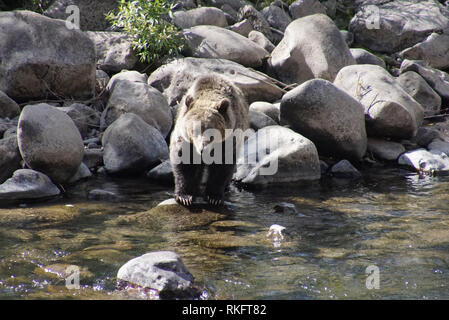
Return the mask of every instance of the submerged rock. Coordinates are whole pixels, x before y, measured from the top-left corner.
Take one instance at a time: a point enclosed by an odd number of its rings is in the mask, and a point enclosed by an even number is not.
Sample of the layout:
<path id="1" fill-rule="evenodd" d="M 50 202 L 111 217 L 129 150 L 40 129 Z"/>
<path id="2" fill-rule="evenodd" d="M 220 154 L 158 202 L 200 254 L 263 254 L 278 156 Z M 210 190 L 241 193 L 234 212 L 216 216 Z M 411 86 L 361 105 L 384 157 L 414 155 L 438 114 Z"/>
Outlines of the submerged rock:
<path id="1" fill-rule="evenodd" d="M 331 172 L 333 176 L 340 178 L 359 178 L 362 176 L 360 172 L 347 160 L 341 160 L 341 161 L 331 167 L 330 172 Z"/>
<path id="2" fill-rule="evenodd" d="M 149 179 L 162 182 L 174 184 L 174 179 L 172 167 L 169 159 L 166 160 L 159 165 L 149 171 L 148 170 L 147 176 Z"/>

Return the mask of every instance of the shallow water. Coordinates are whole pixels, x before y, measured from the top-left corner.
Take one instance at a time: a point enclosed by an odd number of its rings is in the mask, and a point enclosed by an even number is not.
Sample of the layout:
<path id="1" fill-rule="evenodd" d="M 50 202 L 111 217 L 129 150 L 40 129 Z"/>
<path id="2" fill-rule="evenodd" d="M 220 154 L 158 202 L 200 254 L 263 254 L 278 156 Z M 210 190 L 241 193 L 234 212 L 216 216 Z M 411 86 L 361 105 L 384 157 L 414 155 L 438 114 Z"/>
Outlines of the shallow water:
<path id="1" fill-rule="evenodd" d="M 149 210 L 171 196 L 172 188 L 152 184 L 145 180 L 104 179 L 97 178 L 69 187 L 63 198 L 41 204 L 29 204 L 0 209 L 0 299 L 128 299 L 137 297 L 116 289 L 116 274 L 121 265 L 132 258 L 153 250 L 172 250 L 178 253 L 199 284 L 206 289 L 211 299 L 391 299 L 396 298 L 449 299 L 449 177 L 424 177 L 399 169 L 375 169 L 363 171 L 364 179 L 355 181 L 329 178 L 304 186 L 247 191 L 232 188 L 228 198 L 230 210 L 218 212 L 177 214 Z M 81 290 L 66 289 L 63 272 L 68 264 L 81 267 Z M 95 188 L 107 189 L 119 195 L 115 201 L 87 201 L 87 192 Z M 366 269 L 369 265 L 379 267 L 379 289 L 369 290 L 366 285 Z M 267 238 L 268 229 L 272 224 L 284 225 L 286 233 L 282 242 Z M 281 202 L 294 203 L 297 212 L 277 212 L 273 208 Z"/>

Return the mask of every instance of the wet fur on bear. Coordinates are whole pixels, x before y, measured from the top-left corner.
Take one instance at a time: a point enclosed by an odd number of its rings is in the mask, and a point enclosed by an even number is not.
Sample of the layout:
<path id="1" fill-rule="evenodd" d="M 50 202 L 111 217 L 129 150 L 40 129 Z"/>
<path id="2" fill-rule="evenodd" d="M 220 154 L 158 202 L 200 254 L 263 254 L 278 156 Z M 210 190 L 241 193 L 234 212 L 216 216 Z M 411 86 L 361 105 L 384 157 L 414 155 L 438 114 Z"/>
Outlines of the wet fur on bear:
<path id="1" fill-rule="evenodd" d="M 217 75 L 209 75 L 200 77 L 196 80 L 181 101 L 178 111 L 175 124 L 170 141 L 170 155 L 175 181 L 175 198 L 177 202 L 187 206 L 191 205 L 195 197 L 200 196 L 200 186 L 204 172 L 207 178 L 204 197 L 210 204 L 217 205 L 223 204 L 224 192 L 226 187 L 230 184 L 235 168 L 237 154 L 241 141 L 232 140 L 233 150 L 232 163 L 224 164 L 224 146 L 226 142 L 225 129 L 240 129 L 244 132 L 248 127 L 248 105 L 241 90 L 225 79 Z M 223 160 L 221 164 L 193 163 L 194 152 L 198 156 L 202 151 L 211 146 L 223 148 Z M 213 141 L 206 138 L 201 134 L 208 129 L 216 129 L 221 133 L 222 141 Z M 190 158 L 188 163 L 176 163 L 175 159 L 180 156 L 182 148 L 188 148 L 190 152 Z M 201 129 L 194 130 L 194 123 L 201 123 Z"/>

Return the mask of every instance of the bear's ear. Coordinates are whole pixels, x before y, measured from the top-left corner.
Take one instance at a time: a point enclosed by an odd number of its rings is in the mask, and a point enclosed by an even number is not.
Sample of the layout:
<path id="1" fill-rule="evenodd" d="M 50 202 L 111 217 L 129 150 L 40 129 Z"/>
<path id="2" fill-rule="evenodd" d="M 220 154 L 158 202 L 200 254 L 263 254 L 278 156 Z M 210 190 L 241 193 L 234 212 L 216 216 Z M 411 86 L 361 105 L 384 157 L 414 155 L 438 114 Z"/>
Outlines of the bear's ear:
<path id="1" fill-rule="evenodd" d="M 191 107 L 192 107 L 194 99 L 193 98 L 191 95 L 187 95 L 185 99 L 185 104 L 187 108 L 188 111 Z"/>
<path id="2" fill-rule="evenodd" d="M 218 106 L 218 110 L 223 116 L 227 114 L 228 107 L 230 106 L 230 101 L 227 99 L 223 99 Z"/>

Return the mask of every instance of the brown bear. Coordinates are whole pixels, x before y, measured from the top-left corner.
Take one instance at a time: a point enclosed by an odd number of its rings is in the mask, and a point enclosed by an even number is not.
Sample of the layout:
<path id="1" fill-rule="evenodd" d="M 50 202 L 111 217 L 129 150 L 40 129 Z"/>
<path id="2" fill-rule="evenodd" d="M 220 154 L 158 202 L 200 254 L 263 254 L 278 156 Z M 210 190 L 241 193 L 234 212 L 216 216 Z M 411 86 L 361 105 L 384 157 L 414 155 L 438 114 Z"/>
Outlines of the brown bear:
<path id="1" fill-rule="evenodd" d="M 195 81 L 182 100 L 177 114 L 175 126 L 171 135 L 170 144 L 170 156 L 175 182 L 175 201 L 186 206 L 191 205 L 195 197 L 199 196 L 201 183 L 204 173 L 208 179 L 205 186 L 205 198 L 211 205 L 222 205 L 223 201 L 225 188 L 230 184 L 235 169 L 237 154 L 242 142 L 242 136 L 235 133 L 247 131 L 248 127 L 248 105 L 241 90 L 225 79 L 217 75 L 207 75 L 199 78 Z"/>

